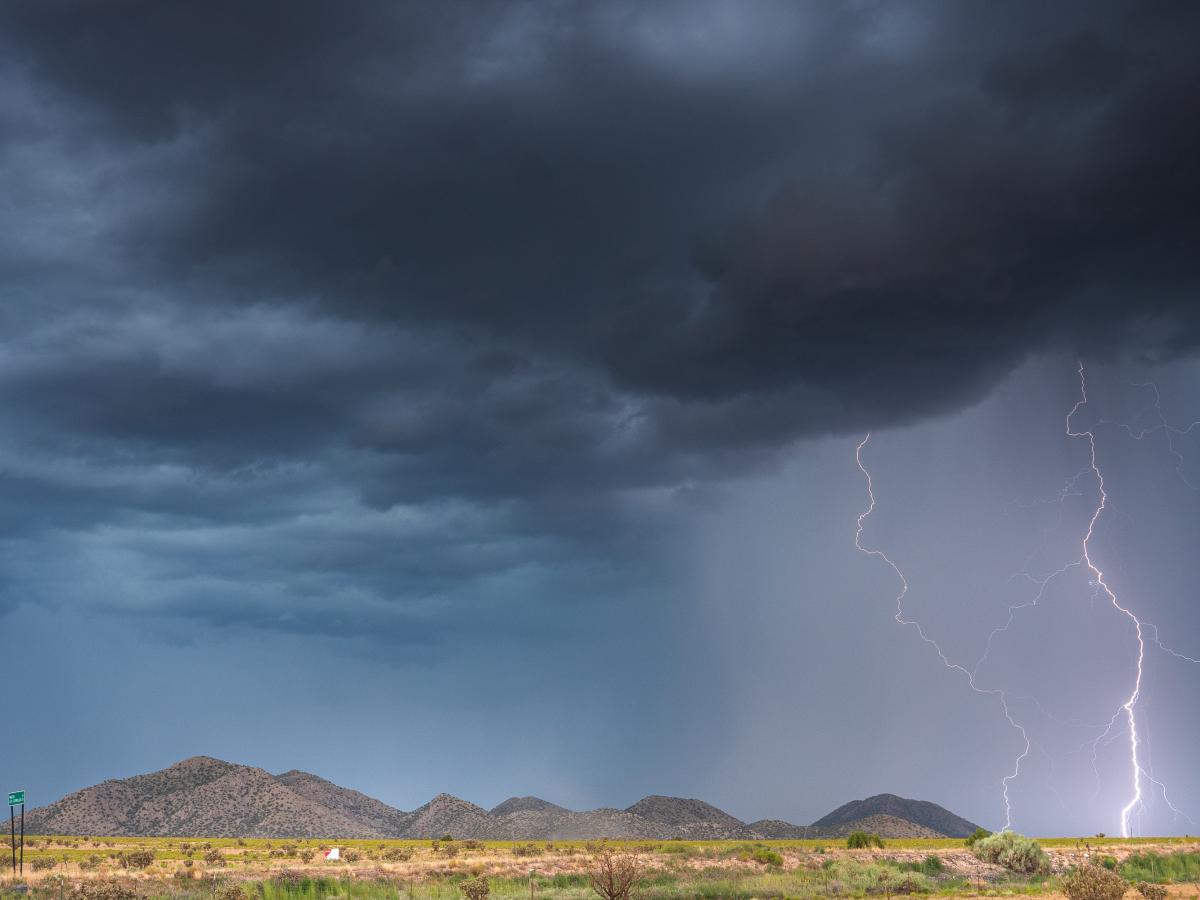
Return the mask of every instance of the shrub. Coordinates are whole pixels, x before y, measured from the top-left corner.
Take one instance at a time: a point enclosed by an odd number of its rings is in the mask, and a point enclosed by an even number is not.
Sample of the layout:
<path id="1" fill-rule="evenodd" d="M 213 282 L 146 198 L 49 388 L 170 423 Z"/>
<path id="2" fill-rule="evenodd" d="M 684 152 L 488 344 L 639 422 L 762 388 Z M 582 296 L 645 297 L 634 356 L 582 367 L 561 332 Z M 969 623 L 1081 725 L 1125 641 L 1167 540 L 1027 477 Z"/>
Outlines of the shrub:
<path id="1" fill-rule="evenodd" d="M 445 843 L 442 847 L 442 853 L 448 857 L 456 857 L 459 851 L 458 846 L 453 843 Z"/>
<path id="2" fill-rule="evenodd" d="M 861 849 L 873 847 L 883 848 L 885 844 L 883 840 L 878 834 L 872 833 L 869 834 L 860 830 L 854 830 L 848 835 L 846 845 L 848 849 Z"/>
<path id="3" fill-rule="evenodd" d="M 452 842 L 454 839 L 451 834 L 447 833 L 441 837 L 441 841 L 446 842 Z"/>
<path id="4" fill-rule="evenodd" d="M 220 851 L 216 849 L 209 849 L 204 855 L 204 860 L 207 864 L 215 866 L 224 866 L 225 862 L 224 858 Z"/>
<path id="5" fill-rule="evenodd" d="M 527 843 L 523 845 L 519 844 L 514 845 L 512 849 L 513 854 L 519 857 L 534 856 L 540 855 L 543 850 L 532 843 Z"/>
<path id="6" fill-rule="evenodd" d="M 1034 873 L 1048 873 L 1050 869 L 1049 859 L 1036 841 L 1011 831 L 1007 830 L 978 840 L 973 847 L 974 854 L 983 861 L 998 864 L 1012 871 L 1029 874 Z"/>
<path id="7" fill-rule="evenodd" d="M 463 881 L 458 887 L 464 895 L 471 900 L 483 900 L 489 896 L 490 890 L 489 884 L 486 878 L 480 877 L 477 877 Z"/>
<path id="8" fill-rule="evenodd" d="M 1114 857 L 1110 855 L 1107 855 L 1100 857 L 1099 861 L 1101 866 L 1111 871 L 1116 870 L 1119 861 Z"/>
<path id="9" fill-rule="evenodd" d="M 348 863 L 354 863 L 359 861 L 362 857 L 361 853 L 357 850 L 352 848 L 348 848 L 340 854 L 342 860 Z"/>
<path id="10" fill-rule="evenodd" d="M 1129 885 L 1119 874 L 1091 864 L 1078 867 L 1069 873 L 1062 879 L 1063 889 L 1069 900 L 1121 900 Z"/>
<path id="11" fill-rule="evenodd" d="M 1164 886 L 1143 881 L 1138 881 L 1135 886 L 1138 892 L 1147 900 L 1166 900 L 1167 890 Z"/>
<path id="12" fill-rule="evenodd" d="M 45 856 L 33 858 L 32 863 L 32 871 L 42 871 L 55 868 L 57 862 L 53 857 Z"/>
<path id="13" fill-rule="evenodd" d="M 216 900 L 248 900 L 248 895 L 241 885 L 237 884 L 225 884 L 216 893 Z"/>
<path id="14" fill-rule="evenodd" d="M 590 886 L 602 900 L 628 900 L 632 897 L 642 876 L 642 869 L 635 857 L 614 854 L 611 849 L 605 848 L 594 857 L 592 869 L 588 874 Z"/>
<path id="15" fill-rule="evenodd" d="M 135 900 L 138 896 L 135 890 L 127 884 L 114 880 L 100 880 L 78 883 L 69 894 L 70 900 Z"/>
<path id="16" fill-rule="evenodd" d="M 483 841 L 469 839 L 461 842 L 461 846 L 465 849 L 472 850 L 479 850 L 484 849 Z"/>
<path id="17" fill-rule="evenodd" d="M 780 854 L 767 848 L 758 848 L 753 851 L 751 858 L 753 861 L 774 867 L 779 867 L 783 865 L 783 859 Z"/>
<path id="18" fill-rule="evenodd" d="M 411 849 L 400 847 L 395 847 L 386 850 L 383 854 L 384 860 L 392 862 L 407 861 L 412 858 L 413 852 Z"/>
<path id="19" fill-rule="evenodd" d="M 86 871 L 92 871 L 98 869 L 101 865 L 103 860 L 99 855 L 94 853 L 79 861 L 80 868 Z"/>
<path id="20" fill-rule="evenodd" d="M 966 847 L 974 847 L 977 842 L 992 835 L 992 832 L 981 827 L 977 827 L 965 840 Z"/>
<path id="21" fill-rule="evenodd" d="M 144 869 L 150 866 L 153 862 L 155 858 L 155 851 L 148 849 L 134 849 L 121 854 L 120 861 L 123 867 L 135 869 Z"/>

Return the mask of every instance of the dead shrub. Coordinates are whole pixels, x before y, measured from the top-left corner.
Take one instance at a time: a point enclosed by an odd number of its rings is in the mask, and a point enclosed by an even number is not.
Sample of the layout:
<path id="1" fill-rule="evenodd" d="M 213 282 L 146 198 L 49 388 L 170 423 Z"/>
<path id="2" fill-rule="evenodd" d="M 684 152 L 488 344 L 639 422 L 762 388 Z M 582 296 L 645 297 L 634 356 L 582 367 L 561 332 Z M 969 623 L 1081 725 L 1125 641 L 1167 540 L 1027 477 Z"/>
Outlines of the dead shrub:
<path id="1" fill-rule="evenodd" d="M 636 889 L 642 877 L 642 866 L 635 857 L 623 854 L 619 855 L 606 848 L 594 857 L 592 867 L 588 874 L 590 886 L 603 900 L 628 900 L 636 896 Z"/>

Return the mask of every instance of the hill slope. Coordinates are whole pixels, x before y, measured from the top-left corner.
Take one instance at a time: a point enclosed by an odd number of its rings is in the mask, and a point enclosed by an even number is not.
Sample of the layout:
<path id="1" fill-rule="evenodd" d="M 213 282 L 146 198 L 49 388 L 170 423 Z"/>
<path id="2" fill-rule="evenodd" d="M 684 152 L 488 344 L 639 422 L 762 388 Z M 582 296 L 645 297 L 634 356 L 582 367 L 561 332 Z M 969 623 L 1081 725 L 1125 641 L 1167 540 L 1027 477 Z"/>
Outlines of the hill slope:
<path id="1" fill-rule="evenodd" d="M 930 836 L 963 837 L 969 836 L 977 826 L 973 823 L 952 813 L 939 805 L 931 802 L 906 799 L 892 794 L 880 794 L 868 798 L 847 803 L 813 823 L 815 828 L 830 834 L 840 834 L 859 826 L 868 818 L 881 816 L 915 825 L 932 833 L 927 835 L 884 834 L 885 837 Z"/>

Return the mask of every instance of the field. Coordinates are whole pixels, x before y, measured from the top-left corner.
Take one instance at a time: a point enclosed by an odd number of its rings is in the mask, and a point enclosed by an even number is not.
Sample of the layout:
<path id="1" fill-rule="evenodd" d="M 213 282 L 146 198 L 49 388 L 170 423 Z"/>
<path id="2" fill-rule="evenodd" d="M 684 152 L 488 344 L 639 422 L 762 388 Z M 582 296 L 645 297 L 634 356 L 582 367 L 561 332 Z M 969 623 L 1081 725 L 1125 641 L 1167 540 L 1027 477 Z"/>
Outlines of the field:
<path id="1" fill-rule="evenodd" d="M 77 836 L 26 836 L 24 878 L 0 877 L 0 890 L 10 895 L 18 882 L 45 900 L 120 900 L 127 896 L 238 900 L 318 900 L 323 897 L 362 900 L 455 898 L 466 879 L 485 877 L 492 897 L 593 898 L 588 875 L 604 851 L 635 861 L 641 872 L 641 896 L 648 898 L 721 897 L 889 897 L 904 894 L 948 896 L 1052 896 L 1058 891 L 1058 874 L 1091 859 L 1104 862 L 1131 880 L 1171 882 L 1170 897 L 1200 898 L 1200 838 L 1052 838 L 1039 841 L 1049 854 L 1054 874 L 1027 877 L 980 861 L 957 839 L 891 840 L 884 849 L 847 850 L 843 841 L 660 841 L 550 842 L 350 840 L 336 842 L 344 858 L 340 862 L 326 861 L 320 851 L 330 843 L 316 840 L 117 838 Z"/>

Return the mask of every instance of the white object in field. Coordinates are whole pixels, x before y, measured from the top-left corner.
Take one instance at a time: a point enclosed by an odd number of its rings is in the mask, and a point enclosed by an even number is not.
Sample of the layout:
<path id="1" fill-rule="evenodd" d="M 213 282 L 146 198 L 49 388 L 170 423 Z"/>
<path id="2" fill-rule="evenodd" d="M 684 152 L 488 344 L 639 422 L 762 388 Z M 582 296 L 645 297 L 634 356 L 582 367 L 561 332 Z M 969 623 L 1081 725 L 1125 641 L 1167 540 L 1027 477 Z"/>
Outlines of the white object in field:
<path id="1" fill-rule="evenodd" d="M 340 860 L 340 852 L 339 848 L 335 847 L 325 851 L 325 859 L 335 861 Z"/>

